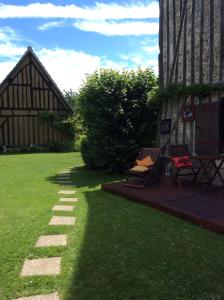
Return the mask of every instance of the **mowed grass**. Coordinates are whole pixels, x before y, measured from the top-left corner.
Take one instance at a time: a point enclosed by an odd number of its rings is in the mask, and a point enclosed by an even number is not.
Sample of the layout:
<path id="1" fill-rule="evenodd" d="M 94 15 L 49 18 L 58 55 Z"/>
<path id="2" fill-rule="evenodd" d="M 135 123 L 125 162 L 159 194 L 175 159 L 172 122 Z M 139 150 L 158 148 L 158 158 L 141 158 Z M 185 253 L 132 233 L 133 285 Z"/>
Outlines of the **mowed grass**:
<path id="1" fill-rule="evenodd" d="M 24 296 L 48 293 L 58 291 L 62 300 L 127 300 L 171 300 L 175 299 L 214 300 L 224 299 L 224 237 L 195 226 L 178 219 L 145 206 L 127 201 L 121 198 L 104 192 L 100 190 L 100 184 L 120 178 L 106 174 L 85 169 L 79 153 L 66 153 L 64 154 L 46 154 L 4 155 L 0 156 L 0 263 L 0 300 L 6 300 Z M 56 177 L 61 170 L 73 166 L 72 180 L 77 186 L 77 196 L 80 200 L 75 206 L 74 212 L 51 212 L 52 206 L 60 202 L 58 192 L 60 187 L 56 182 Z M 51 257 L 60 256 L 62 260 L 62 273 L 58 276 L 44 276 L 23 278 L 19 276 L 23 262 L 28 258 Z M 34 245 L 41 234 L 67 233 L 69 237 L 68 247 L 56 247 L 35 249 Z M 49 221 L 52 215 L 61 215 L 76 216 L 77 220 L 75 227 L 65 226 L 48 226 Z"/>

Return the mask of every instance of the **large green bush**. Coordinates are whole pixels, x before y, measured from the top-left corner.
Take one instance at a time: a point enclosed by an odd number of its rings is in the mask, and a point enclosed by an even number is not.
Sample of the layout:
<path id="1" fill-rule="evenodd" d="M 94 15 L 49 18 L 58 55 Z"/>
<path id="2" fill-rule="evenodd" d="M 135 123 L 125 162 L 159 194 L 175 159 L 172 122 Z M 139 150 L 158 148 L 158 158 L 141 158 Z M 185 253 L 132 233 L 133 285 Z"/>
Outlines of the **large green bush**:
<path id="1" fill-rule="evenodd" d="M 80 106 L 86 133 L 86 139 L 83 141 L 81 149 L 84 161 L 88 167 L 103 169 L 110 171 L 123 171 L 134 158 L 139 150 L 142 146 L 151 146 L 155 143 L 156 135 L 156 129 L 157 109 L 150 99 L 149 94 L 157 87 L 157 80 L 151 69 L 119 72 L 111 69 L 103 69 L 93 73 L 87 77 L 86 81 L 80 90 L 79 97 Z"/>

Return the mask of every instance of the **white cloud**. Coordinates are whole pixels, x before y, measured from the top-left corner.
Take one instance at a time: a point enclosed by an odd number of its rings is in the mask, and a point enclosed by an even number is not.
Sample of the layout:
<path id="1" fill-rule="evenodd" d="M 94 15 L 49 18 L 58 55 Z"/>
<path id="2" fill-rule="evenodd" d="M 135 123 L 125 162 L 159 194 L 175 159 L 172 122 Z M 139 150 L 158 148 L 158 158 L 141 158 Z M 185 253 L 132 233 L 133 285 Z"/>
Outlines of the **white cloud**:
<path id="1" fill-rule="evenodd" d="M 4 19 L 9 18 L 65 18 L 93 20 L 101 20 L 112 19 L 116 20 L 127 19 L 134 19 L 159 18 L 159 6 L 157 1 L 153 1 L 146 4 L 137 3 L 132 5 L 122 5 L 114 3 L 102 3 L 96 2 L 95 5 L 87 7 L 83 7 L 75 5 L 64 5 L 66 6 L 55 5 L 51 3 L 32 3 L 28 5 L 14 5 L 0 4 L 0 18 Z"/>
<path id="2" fill-rule="evenodd" d="M 16 41 L 14 40 L 18 40 L 20 39 L 18 35 L 15 30 L 12 29 L 12 28 L 5 26 L 7 27 L 4 27 L 0 28 L 0 42 L 9 42 L 13 40 Z"/>
<path id="3" fill-rule="evenodd" d="M 156 74 L 158 74 L 157 59 L 153 59 L 154 55 L 151 55 L 150 51 L 147 52 L 147 47 L 151 48 L 151 45 L 145 43 L 144 46 L 140 44 L 140 46 L 136 45 L 138 50 L 134 53 L 126 53 L 122 55 L 116 61 L 109 59 L 105 56 L 95 56 L 79 51 L 60 48 L 50 49 L 43 48 L 35 49 L 34 46 L 34 51 L 49 73 L 61 90 L 67 90 L 71 89 L 77 92 L 82 82 L 86 79 L 86 74 L 90 74 L 100 68 L 113 68 L 117 70 L 128 69 L 140 67 L 147 67 L 152 66 L 154 69 Z M 27 49 L 23 46 L 25 42 L 14 30 L 8 27 L 0 28 L 0 83 L 12 69 Z"/>
<path id="4" fill-rule="evenodd" d="M 69 50 L 57 48 L 55 49 L 45 49 L 45 48 L 35 52 L 40 60 L 42 62 L 46 69 L 57 84 L 61 90 L 67 90 L 71 89 L 77 91 L 80 86 L 82 82 L 85 78 L 86 74 L 91 73 L 101 66 L 101 58 L 97 56 L 90 55 L 83 52 L 79 52 L 74 50 Z"/>
<path id="5" fill-rule="evenodd" d="M 61 90 L 67 90 L 71 89 L 77 91 L 80 86 L 85 78 L 87 74 L 94 72 L 98 68 L 102 66 L 103 62 L 101 58 L 97 56 L 92 56 L 83 52 L 78 52 L 78 51 L 62 49 L 58 48 L 54 49 L 49 49 L 43 48 L 39 50 L 34 50 L 36 54 L 50 75 L 56 83 Z M 20 57 L 12 57 L 8 61 L 0 62 L 0 83 L 12 69 L 18 61 Z M 22 55 L 26 51 L 23 51 Z M 7 46 L 5 44 L 5 49 Z M 16 48 L 16 45 L 13 47 Z M 13 54 L 16 55 L 16 53 Z"/>
<path id="6" fill-rule="evenodd" d="M 9 61 L 3 62 L 0 61 L 0 71 L 1 69 L 0 76 L 0 83 L 2 82 L 12 69 L 13 69 L 17 62 L 17 60 L 13 61 Z"/>
<path id="7" fill-rule="evenodd" d="M 145 52 L 151 55 L 156 54 L 160 53 L 159 52 L 159 45 L 157 44 L 158 45 L 150 46 L 146 46 L 142 48 Z"/>
<path id="8" fill-rule="evenodd" d="M 62 27 L 64 24 L 64 22 L 60 21 L 52 21 L 54 22 L 49 22 L 41 25 L 39 26 L 38 27 L 39 30 L 43 31 L 53 28 L 58 27 Z"/>
<path id="9" fill-rule="evenodd" d="M 133 21 L 119 23 L 112 21 L 78 21 L 74 23 L 75 27 L 80 29 L 80 30 L 92 32 L 96 32 L 103 35 L 109 36 L 113 36 L 117 35 L 122 36 L 130 35 L 134 36 L 147 35 L 151 35 L 158 34 L 159 30 L 159 24 L 157 23 L 143 22 L 131 22 Z"/>
<path id="10" fill-rule="evenodd" d="M 0 28 L 0 56 L 7 57 L 21 56 L 25 51 L 26 49 L 25 47 L 21 46 L 18 45 L 21 39 L 18 35 L 12 28 L 8 27 L 3 27 L 5 28 Z M 15 43 L 16 41 L 16 45 Z"/>
<path id="11" fill-rule="evenodd" d="M 27 47 L 21 47 L 17 46 L 12 43 L 9 42 L 5 43 L 1 43 L 0 41 L 0 56 L 9 57 L 9 58 L 15 56 L 20 56 L 25 52 L 26 48 Z"/>
<path id="12" fill-rule="evenodd" d="M 71 89 L 77 92 L 81 85 L 86 78 L 86 75 L 92 73 L 96 70 L 100 68 L 112 68 L 118 70 L 135 68 L 140 67 L 152 67 L 157 75 L 158 73 L 157 60 L 149 59 L 143 55 L 133 55 L 127 56 L 125 61 L 125 57 L 121 57 L 121 60 L 117 62 L 109 60 L 105 57 L 93 56 L 83 52 L 79 52 L 74 50 L 60 49 L 62 48 L 50 49 L 43 48 L 39 50 L 34 50 L 40 60 L 45 67 L 48 72 L 61 90 L 67 90 Z M 12 59 L 4 62 L 0 62 L 0 82 L 5 78 L 15 65 L 19 58 L 17 56 Z M 12 47 L 16 48 L 16 44 Z"/>

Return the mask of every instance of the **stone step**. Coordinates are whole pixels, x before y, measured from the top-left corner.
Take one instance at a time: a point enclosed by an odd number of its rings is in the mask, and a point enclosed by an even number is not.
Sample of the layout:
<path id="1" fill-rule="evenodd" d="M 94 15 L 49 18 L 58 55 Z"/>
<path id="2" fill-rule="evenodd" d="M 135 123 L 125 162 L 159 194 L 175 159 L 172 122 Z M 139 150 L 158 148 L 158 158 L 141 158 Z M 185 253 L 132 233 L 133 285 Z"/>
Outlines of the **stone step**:
<path id="1" fill-rule="evenodd" d="M 61 190 L 57 193 L 60 194 L 69 195 L 76 194 L 76 191 L 68 190 Z"/>
<path id="2" fill-rule="evenodd" d="M 44 235 L 40 236 L 37 242 L 36 243 L 35 247 L 43 247 L 60 246 L 66 246 L 67 244 L 67 235 L 61 234 L 57 235 Z"/>
<path id="3" fill-rule="evenodd" d="M 60 298 L 59 299 L 59 295 L 56 291 L 56 293 L 52 293 L 43 295 L 38 295 L 25 297 L 14 299 L 15 300 L 59 300 Z"/>
<path id="4" fill-rule="evenodd" d="M 60 198 L 60 200 L 58 201 L 63 202 L 77 202 L 80 200 L 77 198 Z"/>
<path id="5" fill-rule="evenodd" d="M 74 206 L 72 205 L 54 205 L 52 209 L 54 211 L 73 211 L 74 210 Z"/>
<path id="6" fill-rule="evenodd" d="M 58 275 L 60 274 L 61 266 L 61 258 L 59 257 L 53 257 L 51 258 L 29 259 L 25 260 L 24 264 L 23 265 L 22 270 L 20 275 L 23 276 L 29 276 L 54 275 Z"/>
<path id="7" fill-rule="evenodd" d="M 59 216 L 53 216 L 50 221 L 49 224 L 50 225 L 75 225 L 76 218 L 75 217 Z"/>

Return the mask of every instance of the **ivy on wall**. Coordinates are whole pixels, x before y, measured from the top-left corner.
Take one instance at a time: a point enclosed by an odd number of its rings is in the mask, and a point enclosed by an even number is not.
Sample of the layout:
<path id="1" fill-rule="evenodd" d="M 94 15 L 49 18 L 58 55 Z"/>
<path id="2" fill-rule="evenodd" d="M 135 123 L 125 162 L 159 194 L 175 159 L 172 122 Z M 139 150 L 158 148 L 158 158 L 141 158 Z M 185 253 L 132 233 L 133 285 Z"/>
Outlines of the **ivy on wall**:
<path id="1" fill-rule="evenodd" d="M 201 84 L 194 84 L 186 86 L 187 85 L 181 84 L 172 84 L 168 86 L 164 89 L 160 89 L 158 92 L 157 97 L 160 103 L 162 103 L 170 101 L 178 101 L 182 98 L 190 97 L 188 96 L 196 97 L 202 99 L 207 97 L 211 95 L 212 93 L 217 92 L 224 92 L 224 84 L 222 83 L 208 84 L 205 83 Z"/>

